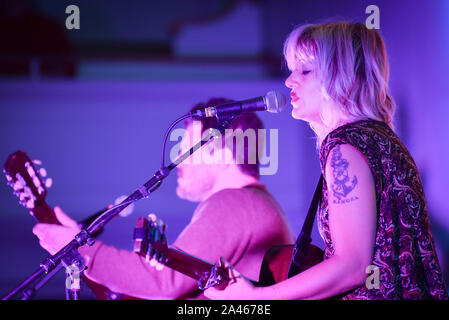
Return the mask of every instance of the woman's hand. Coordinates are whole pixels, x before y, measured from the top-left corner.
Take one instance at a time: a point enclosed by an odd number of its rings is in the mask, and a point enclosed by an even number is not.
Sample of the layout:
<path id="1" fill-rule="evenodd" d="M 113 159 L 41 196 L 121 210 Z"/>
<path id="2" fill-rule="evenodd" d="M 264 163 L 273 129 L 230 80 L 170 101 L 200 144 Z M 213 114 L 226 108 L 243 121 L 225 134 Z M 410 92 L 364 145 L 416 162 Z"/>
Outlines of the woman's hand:
<path id="1" fill-rule="evenodd" d="M 217 265 L 228 270 L 229 281 L 227 285 L 224 289 L 219 289 L 215 287 L 211 287 L 204 291 L 204 294 L 207 298 L 215 300 L 257 300 L 261 298 L 258 295 L 260 288 L 255 287 L 247 278 L 242 275 L 230 265 L 222 256 L 217 264 Z"/>
<path id="2" fill-rule="evenodd" d="M 39 238 L 41 247 L 48 251 L 52 255 L 56 253 L 60 250 L 72 240 L 81 230 L 76 222 L 63 212 L 61 208 L 55 206 L 54 211 L 57 219 L 62 225 L 49 224 L 41 223 L 36 224 L 33 228 L 33 233 Z"/>

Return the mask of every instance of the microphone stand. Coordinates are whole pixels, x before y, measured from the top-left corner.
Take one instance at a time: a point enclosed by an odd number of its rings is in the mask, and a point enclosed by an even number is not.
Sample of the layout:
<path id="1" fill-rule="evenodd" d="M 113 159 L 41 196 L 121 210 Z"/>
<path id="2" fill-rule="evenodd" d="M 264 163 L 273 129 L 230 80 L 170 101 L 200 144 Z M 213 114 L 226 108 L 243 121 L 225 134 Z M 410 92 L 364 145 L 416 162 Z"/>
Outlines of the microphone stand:
<path id="1" fill-rule="evenodd" d="M 33 299 L 38 290 L 46 284 L 62 267 L 61 263 L 54 269 L 50 272 L 40 281 L 32 288 L 28 289 L 23 292 L 23 296 L 20 300 L 29 300 Z"/>
<path id="2" fill-rule="evenodd" d="M 92 246 L 95 242 L 94 235 L 103 228 L 105 224 L 111 220 L 130 204 L 142 199 L 146 198 L 160 186 L 162 182 L 169 174 L 173 169 L 208 142 L 216 137 L 215 130 L 218 130 L 222 134 L 238 114 L 220 117 L 216 128 L 210 129 L 207 136 L 197 143 L 188 151 L 183 154 L 167 166 L 163 165 L 149 180 L 119 204 L 107 210 L 74 237 L 74 239 L 58 252 L 52 256 L 47 258 L 41 263 L 39 268 L 8 294 L 1 299 L 6 300 L 11 299 L 30 284 L 46 273 L 48 275 L 29 292 L 24 293 L 26 298 L 28 293 L 32 295 L 45 283 L 55 274 L 54 270 L 62 264 L 66 269 L 67 274 L 66 285 L 66 300 L 78 300 L 80 289 L 80 276 L 85 268 L 84 260 L 78 252 L 78 248 L 86 244 Z M 178 119 L 177 121 L 187 118 L 187 115 Z"/>

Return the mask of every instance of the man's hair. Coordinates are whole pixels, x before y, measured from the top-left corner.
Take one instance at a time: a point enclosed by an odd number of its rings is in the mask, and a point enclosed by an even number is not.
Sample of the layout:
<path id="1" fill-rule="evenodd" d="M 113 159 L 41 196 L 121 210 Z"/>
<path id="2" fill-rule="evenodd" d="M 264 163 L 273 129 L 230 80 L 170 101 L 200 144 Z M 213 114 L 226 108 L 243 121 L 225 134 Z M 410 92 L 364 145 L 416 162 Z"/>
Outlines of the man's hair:
<path id="1" fill-rule="evenodd" d="M 253 146 L 256 153 L 255 155 L 249 155 L 249 139 L 243 139 L 243 145 L 244 159 L 243 163 L 238 163 L 236 160 L 237 153 L 233 141 L 233 159 L 242 173 L 246 174 L 259 179 L 259 163 L 258 154 L 259 140 L 258 129 L 263 129 L 263 124 L 260 118 L 254 112 L 244 112 L 239 115 L 233 120 L 228 128 L 234 130 L 239 129 L 244 132 L 248 129 L 254 130 L 255 134 L 255 146 Z M 216 106 L 235 101 L 230 99 L 214 97 L 209 99 L 206 103 L 201 102 L 193 106 L 190 111 L 192 112 L 211 106 Z M 197 121 L 201 121 L 202 129 L 202 133 L 211 128 L 215 128 L 218 123 L 217 117 L 210 117 L 208 118 L 202 118 Z M 186 128 L 192 122 L 192 118 L 187 118 L 184 123 Z M 248 158 L 254 156 L 255 163 L 249 163 Z M 225 135 L 222 136 L 223 141 L 222 146 L 225 146 Z"/>
<path id="2" fill-rule="evenodd" d="M 393 117 L 395 109 L 395 105 L 388 88 L 389 70 L 388 59 L 384 42 L 378 31 L 374 29 L 369 29 L 362 23 L 333 22 L 323 24 L 303 25 L 296 28 L 289 34 L 284 44 L 284 56 L 289 69 L 293 71 L 300 61 L 308 61 L 317 66 L 322 83 L 327 95 L 335 102 L 339 110 L 323 110 L 321 117 L 326 126 L 333 128 L 337 113 L 346 115 L 348 121 L 354 121 L 362 119 L 372 119 L 385 122 L 393 129 Z M 325 139 L 313 128 L 317 134 L 319 140 Z"/>

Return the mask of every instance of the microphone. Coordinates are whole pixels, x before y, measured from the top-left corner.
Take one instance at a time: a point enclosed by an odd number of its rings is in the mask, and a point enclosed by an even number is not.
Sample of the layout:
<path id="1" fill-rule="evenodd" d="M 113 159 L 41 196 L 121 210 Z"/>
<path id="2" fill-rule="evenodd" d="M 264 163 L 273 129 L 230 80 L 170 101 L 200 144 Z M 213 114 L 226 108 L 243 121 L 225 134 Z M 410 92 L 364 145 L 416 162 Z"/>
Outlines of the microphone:
<path id="1" fill-rule="evenodd" d="M 243 112 L 264 111 L 275 113 L 280 113 L 285 107 L 286 103 L 286 99 L 285 95 L 278 91 L 269 91 L 266 95 L 250 99 L 227 103 L 217 106 L 212 106 L 189 113 L 191 117 L 198 118 L 205 118 L 217 116 L 218 117 L 222 116 L 237 115 Z"/>

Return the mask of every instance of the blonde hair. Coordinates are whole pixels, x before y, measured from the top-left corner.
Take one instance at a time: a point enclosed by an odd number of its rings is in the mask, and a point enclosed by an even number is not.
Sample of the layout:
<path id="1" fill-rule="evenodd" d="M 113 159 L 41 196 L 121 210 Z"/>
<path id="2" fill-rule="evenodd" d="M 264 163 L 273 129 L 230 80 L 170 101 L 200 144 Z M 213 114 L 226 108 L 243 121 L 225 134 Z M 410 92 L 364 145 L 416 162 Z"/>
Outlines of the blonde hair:
<path id="1" fill-rule="evenodd" d="M 379 33 L 374 29 L 369 29 L 362 23 L 335 22 L 322 24 L 298 26 L 288 36 L 284 44 L 284 57 L 290 70 L 295 70 L 298 63 L 305 60 L 312 61 L 317 66 L 319 75 L 326 94 L 334 102 L 338 109 L 332 108 L 325 108 L 321 113 L 321 118 L 326 127 L 323 131 L 311 126 L 318 138 L 318 147 L 324 139 L 326 134 L 337 126 L 340 121 L 349 122 L 365 119 L 372 119 L 386 122 L 393 130 L 393 117 L 395 109 L 395 104 L 388 90 L 389 66 L 385 45 Z"/>

